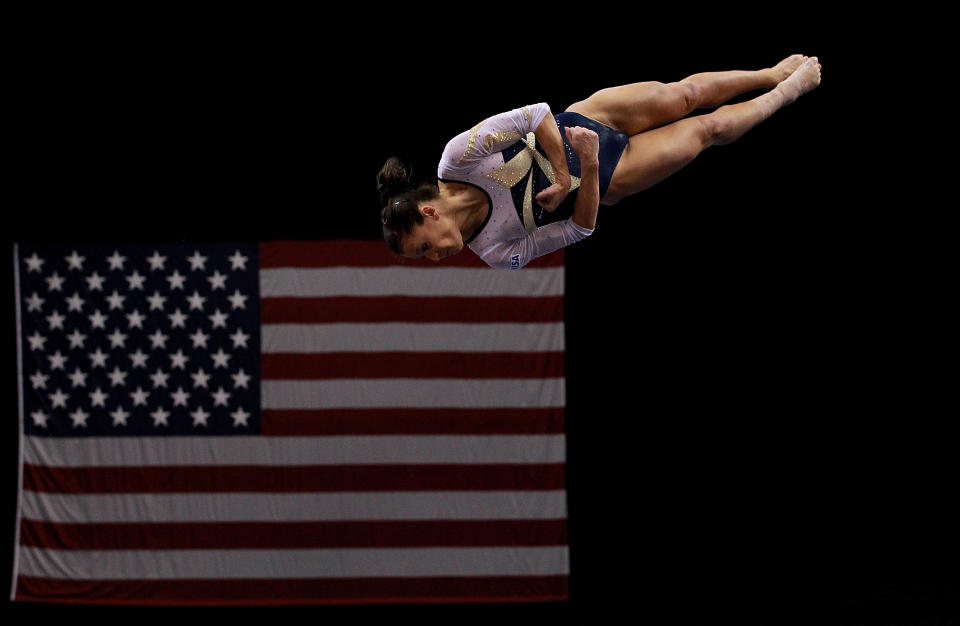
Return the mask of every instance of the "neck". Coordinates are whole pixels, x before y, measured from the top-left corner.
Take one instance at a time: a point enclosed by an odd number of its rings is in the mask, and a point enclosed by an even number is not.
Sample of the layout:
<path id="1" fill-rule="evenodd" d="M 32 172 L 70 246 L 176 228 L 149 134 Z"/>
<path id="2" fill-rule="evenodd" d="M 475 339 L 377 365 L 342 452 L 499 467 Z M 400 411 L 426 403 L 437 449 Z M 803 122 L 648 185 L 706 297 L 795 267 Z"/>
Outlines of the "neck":
<path id="1" fill-rule="evenodd" d="M 487 202 L 482 193 L 471 187 L 464 185 L 453 186 L 445 184 L 440 186 L 440 196 L 444 209 L 457 225 L 464 240 L 472 236 L 483 222 L 486 216 Z"/>

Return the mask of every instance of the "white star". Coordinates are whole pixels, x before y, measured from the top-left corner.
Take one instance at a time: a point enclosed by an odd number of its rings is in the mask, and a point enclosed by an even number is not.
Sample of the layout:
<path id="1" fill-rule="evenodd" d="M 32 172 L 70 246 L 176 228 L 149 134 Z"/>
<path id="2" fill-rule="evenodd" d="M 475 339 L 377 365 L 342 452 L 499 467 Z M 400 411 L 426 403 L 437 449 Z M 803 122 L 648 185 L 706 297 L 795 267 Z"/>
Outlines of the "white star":
<path id="1" fill-rule="evenodd" d="M 170 413 L 166 411 L 161 407 L 158 407 L 156 411 L 149 413 L 154 420 L 154 426 L 165 425 L 169 425 L 167 419 L 170 415 Z"/>
<path id="2" fill-rule="evenodd" d="M 78 366 L 73 374 L 67 375 L 71 380 L 73 388 L 80 386 L 86 386 L 85 380 L 87 375 L 81 371 Z"/>
<path id="3" fill-rule="evenodd" d="M 46 382 L 50 377 L 39 372 L 37 372 L 30 377 L 34 389 L 46 389 Z"/>
<path id="4" fill-rule="evenodd" d="M 238 269 L 246 269 L 245 265 L 248 257 L 242 255 L 238 249 L 233 256 L 228 258 L 231 262 L 231 269 L 235 270 Z"/>
<path id="5" fill-rule="evenodd" d="M 76 348 L 83 349 L 83 344 L 87 336 L 87 335 L 82 334 L 76 329 L 71 335 L 68 336 L 70 343 L 71 350 Z"/>
<path id="6" fill-rule="evenodd" d="M 181 349 L 174 354 L 170 354 L 171 362 L 171 368 L 176 368 L 185 369 L 186 362 L 190 357 L 184 355 Z"/>
<path id="7" fill-rule="evenodd" d="M 247 413 L 240 406 L 236 411 L 231 414 L 232 419 L 233 418 L 235 427 L 244 426 L 249 426 L 247 421 L 251 414 Z"/>
<path id="8" fill-rule="evenodd" d="M 31 346 L 31 350 L 43 350 L 46 338 L 41 335 L 36 330 L 33 335 L 27 338 Z"/>
<path id="9" fill-rule="evenodd" d="M 198 407 L 195 411 L 190 414 L 193 418 L 194 422 L 193 425 L 198 426 L 202 424 L 204 426 L 208 426 L 207 421 L 211 414 L 205 411 L 204 411 L 202 407 Z"/>
<path id="10" fill-rule="evenodd" d="M 110 413 L 110 414 L 113 419 L 113 426 L 127 426 L 127 420 L 130 416 L 130 414 L 124 410 L 122 406 L 118 406 L 116 410 Z"/>
<path id="11" fill-rule="evenodd" d="M 248 347 L 247 342 L 251 335 L 245 334 L 239 327 L 236 332 L 230 336 L 231 340 L 232 338 L 234 350 L 242 345 L 244 348 Z"/>
<path id="12" fill-rule="evenodd" d="M 195 309 L 202 310 L 206 298 L 200 296 L 198 292 L 195 290 L 193 295 L 188 298 L 190 305 L 191 310 Z"/>
<path id="13" fill-rule="evenodd" d="M 115 250 L 114 254 L 110 257 L 107 258 L 111 270 L 122 270 L 126 257 L 120 255 L 118 250 Z"/>
<path id="14" fill-rule="evenodd" d="M 130 357 L 133 363 L 132 366 L 133 368 L 140 367 L 146 367 L 146 362 L 148 358 L 148 355 L 144 353 L 138 348 L 136 352 L 130 355 Z"/>
<path id="15" fill-rule="evenodd" d="M 136 309 L 131 313 L 126 315 L 128 320 L 128 324 L 130 328 L 137 327 L 143 329 L 142 321 L 147 318 L 141 314 Z"/>
<path id="16" fill-rule="evenodd" d="M 147 258 L 152 270 L 162 270 L 167 257 L 160 255 L 158 251 L 155 251 L 152 256 Z"/>
<path id="17" fill-rule="evenodd" d="M 230 394 L 224 390 L 222 386 L 212 395 L 215 401 L 213 406 L 228 406 L 228 401 Z"/>
<path id="18" fill-rule="evenodd" d="M 64 330 L 63 326 L 63 322 L 66 318 L 58 313 L 59 312 L 54 311 L 51 315 L 45 317 L 50 325 L 50 329 L 59 328 L 60 330 Z"/>
<path id="19" fill-rule="evenodd" d="M 161 333 L 159 329 L 157 329 L 156 332 L 148 337 L 151 340 L 153 349 L 166 349 L 165 343 L 168 337 L 168 336 Z"/>
<path id="20" fill-rule="evenodd" d="M 135 392 L 130 393 L 134 403 L 134 407 L 142 405 L 145 406 L 147 405 L 147 397 L 149 394 L 149 392 L 143 391 L 139 385 Z"/>
<path id="21" fill-rule="evenodd" d="M 88 285 L 89 291 L 98 290 L 102 291 L 103 287 L 104 278 L 100 277 L 98 273 L 94 272 L 92 275 L 86 278 Z"/>
<path id="22" fill-rule="evenodd" d="M 36 411 L 31 414 L 34 421 L 34 425 L 37 427 L 44 428 L 47 426 L 47 420 L 49 417 L 41 411 Z"/>
<path id="23" fill-rule="evenodd" d="M 239 289 L 235 289 L 233 295 L 227 298 L 235 309 L 246 309 L 248 304 L 246 304 L 248 296 L 241 294 Z"/>
<path id="24" fill-rule="evenodd" d="M 200 269 L 201 270 L 205 269 L 205 263 L 208 257 L 201 256 L 198 250 L 195 254 L 187 259 L 191 265 L 191 269 L 194 270 Z"/>
<path id="25" fill-rule="evenodd" d="M 59 389 L 53 394 L 48 394 L 52 404 L 52 407 L 55 408 L 59 407 L 66 408 L 66 402 L 69 398 L 69 396 L 65 394 Z"/>
<path id="26" fill-rule="evenodd" d="M 83 301 L 79 294 L 75 292 L 76 293 L 65 301 L 68 303 L 68 311 L 75 311 L 79 312 L 82 311 Z"/>
<path id="27" fill-rule="evenodd" d="M 94 407 L 99 406 L 105 408 L 105 401 L 108 396 L 98 387 L 95 391 L 89 394 L 91 399 L 91 406 Z"/>
<path id="28" fill-rule="evenodd" d="M 39 297 L 39 296 L 35 291 L 32 296 L 26 300 L 25 300 L 28 305 L 28 312 L 37 311 L 42 310 L 42 305 L 45 301 L 45 299 Z"/>
<path id="29" fill-rule="evenodd" d="M 87 426 L 86 421 L 89 417 L 89 414 L 84 412 L 81 408 L 77 408 L 70 416 L 73 422 L 73 427 Z"/>
<path id="30" fill-rule="evenodd" d="M 130 289 L 133 290 L 137 289 L 142 290 L 143 288 L 143 284 L 147 277 L 141 276 L 135 269 L 133 274 L 126 277 L 126 279 L 130 285 Z"/>
<path id="31" fill-rule="evenodd" d="M 173 399 L 174 406 L 187 406 L 187 400 L 190 394 L 183 391 L 182 386 L 174 393 L 170 395 Z"/>
<path id="32" fill-rule="evenodd" d="M 110 310 L 123 308 L 123 303 L 125 296 L 120 295 L 117 290 L 114 290 L 113 294 L 105 299 L 110 303 Z"/>
<path id="33" fill-rule="evenodd" d="M 193 341 L 193 347 L 196 348 L 202 345 L 205 349 L 207 347 L 206 342 L 209 337 L 209 335 L 204 334 L 201 329 L 197 329 L 197 330 L 194 334 L 189 336 Z"/>
<path id="34" fill-rule="evenodd" d="M 247 384 L 251 377 L 252 376 L 247 375 L 243 369 L 240 369 L 238 373 L 232 375 L 234 382 L 235 387 L 239 387 L 248 388 Z"/>
<path id="35" fill-rule="evenodd" d="M 211 354 L 211 357 L 214 361 L 214 367 L 221 367 L 226 368 L 228 367 L 227 362 L 231 355 L 223 352 L 222 348 L 219 348 L 217 354 Z"/>
<path id="36" fill-rule="evenodd" d="M 62 286 L 64 279 L 55 272 L 51 276 L 45 279 L 48 284 L 48 289 L 51 291 L 62 291 Z"/>
<path id="37" fill-rule="evenodd" d="M 28 268 L 28 272 L 32 271 L 41 272 L 41 266 L 45 261 L 39 257 L 35 252 L 31 257 L 24 259 L 27 264 Z"/>
<path id="38" fill-rule="evenodd" d="M 105 327 L 105 322 L 108 318 L 98 311 L 100 310 L 95 310 L 93 314 L 88 316 L 92 328 L 98 328 L 106 330 Z"/>
<path id="39" fill-rule="evenodd" d="M 170 276 L 167 277 L 168 282 L 170 282 L 170 286 L 171 290 L 176 289 L 183 289 L 184 281 L 186 277 L 179 274 L 178 270 L 174 270 L 174 273 Z"/>
<path id="40" fill-rule="evenodd" d="M 115 329 L 115 330 L 111 335 L 107 335 L 113 348 L 125 348 L 125 343 L 127 335 L 119 331 L 119 329 Z"/>
<path id="41" fill-rule="evenodd" d="M 154 385 L 154 388 L 167 386 L 167 380 L 170 376 L 158 368 L 155 374 L 150 375 Z"/>
<path id="42" fill-rule="evenodd" d="M 214 313 L 208 317 L 212 320 L 212 328 L 216 328 L 221 327 L 226 328 L 227 314 L 221 312 L 217 308 Z"/>
<path id="43" fill-rule="evenodd" d="M 185 323 L 187 316 L 185 315 L 177 308 L 173 314 L 167 314 L 171 321 L 171 327 L 174 328 L 178 327 L 185 328 Z"/>
<path id="44" fill-rule="evenodd" d="M 211 290 L 221 289 L 225 289 L 225 285 L 227 277 L 228 276 L 220 274 L 217 269 L 212 276 L 208 277 L 208 281 L 210 281 L 211 285 Z"/>
<path id="45" fill-rule="evenodd" d="M 68 263 L 70 269 L 83 270 L 82 265 L 85 260 L 85 257 L 79 256 L 75 249 L 70 257 L 65 257 L 65 259 Z"/>
<path id="46" fill-rule="evenodd" d="M 119 367 L 115 367 L 114 371 L 107 374 L 111 381 L 111 386 L 118 386 L 125 385 L 125 377 L 127 374 L 119 369 Z"/>
<path id="47" fill-rule="evenodd" d="M 88 355 L 92 363 L 92 367 L 105 367 L 108 354 L 105 353 L 98 347 L 96 352 L 92 353 Z"/>
<path id="48" fill-rule="evenodd" d="M 154 295 L 148 298 L 148 300 L 150 303 L 150 310 L 163 310 L 166 298 L 160 295 L 159 291 L 155 291 Z"/>
<path id="49" fill-rule="evenodd" d="M 193 377 L 195 387 L 207 387 L 207 382 L 211 376 L 206 374 L 202 368 L 197 372 L 191 375 L 192 379 Z"/>
<path id="50" fill-rule="evenodd" d="M 59 350 L 56 353 L 47 357 L 50 362 L 50 370 L 60 369 L 64 369 L 64 367 L 67 357 L 61 354 Z"/>

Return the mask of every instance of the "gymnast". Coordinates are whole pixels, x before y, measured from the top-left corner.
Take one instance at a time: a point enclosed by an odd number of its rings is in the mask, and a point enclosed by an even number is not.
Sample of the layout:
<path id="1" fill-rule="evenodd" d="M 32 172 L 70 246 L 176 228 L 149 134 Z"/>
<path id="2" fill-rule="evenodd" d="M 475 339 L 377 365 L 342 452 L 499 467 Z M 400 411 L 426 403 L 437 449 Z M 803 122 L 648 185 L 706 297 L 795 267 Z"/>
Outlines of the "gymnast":
<path id="1" fill-rule="evenodd" d="M 491 117 L 448 141 L 438 167 L 438 182 L 411 186 L 411 169 L 397 157 L 389 158 L 377 176 L 384 239 L 393 253 L 410 258 L 444 259 L 468 247 L 492 268 L 519 269 L 536 258 L 588 237 L 595 228 L 599 204 L 610 206 L 655 184 L 687 165 L 706 147 L 731 143 L 779 109 L 819 86 L 821 67 L 817 58 L 794 54 L 773 67 L 754 71 L 701 72 L 674 83 L 644 82 L 603 89 L 554 116 L 546 103 L 533 104 Z M 771 90 L 747 102 L 719 106 L 737 95 L 764 87 Z M 685 117 L 695 109 L 720 107 L 708 114 Z"/>

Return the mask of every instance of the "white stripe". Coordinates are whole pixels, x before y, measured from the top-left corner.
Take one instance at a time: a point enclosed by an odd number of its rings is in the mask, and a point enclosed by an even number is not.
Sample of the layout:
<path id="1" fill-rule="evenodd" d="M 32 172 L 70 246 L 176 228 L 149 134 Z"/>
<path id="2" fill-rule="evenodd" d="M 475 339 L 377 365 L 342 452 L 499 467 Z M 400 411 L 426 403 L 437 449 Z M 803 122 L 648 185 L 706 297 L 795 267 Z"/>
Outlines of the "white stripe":
<path id="1" fill-rule="evenodd" d="M 434 324 L 396 323 L 355 324 L 349 323 L 323 324 L 269 324 L 261 326 L 261 350 L 265 353 L 385 352 L 405 351 L 452 352 L 548 352 L 564 350 L 564 323 L 488 323 L 480 324 L 438 323 Z"/>
<path id="2" fill-rule="evenodd" d="M 528 464 L 561 463 L 565 461 L 565 434 L 544 435 L 447 435 L 292 437 L 239 436 L 233 437 L 128 437 L 68 438 L 33 436 L 26 437 L 25 456 L 27 462 L 35 465 L 56 467 L 179 466 L 210 466 L 214 465 L 257 466 L 404 464 Z"/>
<path id="3" fill-rule="evenodd" d="M 505 296 L 538 297 L 564 295 L 564 267 L 528 268 L 521 272 L 492 272 L 487 268 L 416 268 L 391 266 L 379 268 L 339 267 L 331 268 L 281 268 L 260 270 L 260 297 L 317 297 L 354 296 L 487 297 Z"/>
<path id="4" fill-rule="evenodd" d="M 18 408 L 19 421 L 18 440 L 18 452 L 17 507 L 15 525 L 15 533 L 11 601 L 15 600 L 18 576 L 19 556 L 20 556 L 19 541 L 23 501 L 23 495 L 24 435 L 25 430 L 24 419 L 24 397 L 23 374 L 21 302 L 19 263 L 19 251 L 18 244 L 14 242 L 14 267 L 15 289 L 16 324 L 17 358 L 18 369 L 17 373 L 19 397 Z"/>
<path id="5" fill-rule="evenodd" d="M 370 549 L 228 550 L 131 551 L 121 550 L 83 551 L 24 548 L 23 574 L 31 576 L 77 580 L 134 580 L 296 578 L 512 576 L 543 576 L 569 574 L 568 548 L 564 546 L 543 547 L 420 548 Z"/>
<path id="6" fill-rule="evenodd" d="M 369 379 L 342 379 L 295 381 L 285 380 L 265 380 L 261 382 L 261 408 L 268 409 L 392 408 L 397 407 L 420 408 L 530 408 L 563 407 L 565 402 L 565 380 L 561 378 L 545 379 Z"/>
<path id="7" fill-rule="evenodd" d="M 248 522 L 412 520 L 499 520 L 522 519 L 566 519 L 566 492 L 562 490 L 545 491 L 432 492 L 368 492 L 268 494 L 263 493 L 133 494 L 60 495 L 44 492 L 25 491 L 23 499 L 25 519 L 65 523 Z"/>

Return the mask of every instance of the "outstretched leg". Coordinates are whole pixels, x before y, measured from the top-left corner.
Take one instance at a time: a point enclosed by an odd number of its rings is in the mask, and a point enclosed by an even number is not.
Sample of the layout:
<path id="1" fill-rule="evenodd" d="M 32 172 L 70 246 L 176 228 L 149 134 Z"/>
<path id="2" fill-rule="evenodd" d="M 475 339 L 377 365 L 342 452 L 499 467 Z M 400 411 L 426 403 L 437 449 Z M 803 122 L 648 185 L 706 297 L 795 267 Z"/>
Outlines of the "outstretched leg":
<path id="1" fill-rule="evenodd" d="M 601 202 L 606 205 L 616 204 L 621 199 L 650 187 L 682 168 L 709 146 L 731 143 L 782 107 L 791 103 L 801 95 L 815 88 L 820 83 L 820 66 L 815 57 L 805 62 L 788 78 L 771 91 L 746 102 L 724 106 L 709 114 L 687 118 L 655 129 L 632 136 L 614 172 L 609 186 Z"/>
<path id="2" fill-rule="evenodd" d="M 773 67 L 755 71 L 740 71 L 708 72 L 695 74 L 675 83 L 643 82 L 600 90 L 585 100 L 572 105 L 566 110 L 584 115 L 629 135 L 634 135 L 683 118 L 695 109 L 716 107 L 736 96 L 753 90 L 772 88 L 788 77 L 807 58 L 796 53 Z"/>

